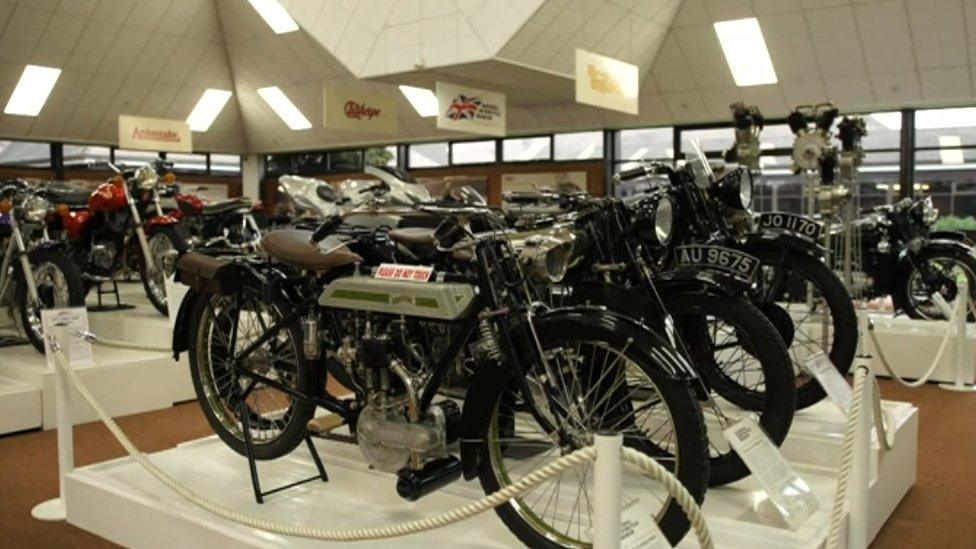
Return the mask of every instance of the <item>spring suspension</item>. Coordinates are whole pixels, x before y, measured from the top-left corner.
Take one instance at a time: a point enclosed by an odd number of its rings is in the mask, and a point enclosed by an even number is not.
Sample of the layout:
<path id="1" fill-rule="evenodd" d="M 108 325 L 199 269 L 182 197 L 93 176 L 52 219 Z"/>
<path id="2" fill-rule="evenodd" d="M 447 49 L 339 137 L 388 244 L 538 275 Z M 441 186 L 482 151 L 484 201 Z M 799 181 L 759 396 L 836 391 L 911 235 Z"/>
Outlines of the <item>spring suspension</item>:
<path id="1" fill-rule="evenodd" d="M 479 322 L 480 344 L 481 351 L 487 359 L 494 360 L 498 360 L 502 357 L 496 334 L 493 325 L 487 317 L 482 317 Z"/>

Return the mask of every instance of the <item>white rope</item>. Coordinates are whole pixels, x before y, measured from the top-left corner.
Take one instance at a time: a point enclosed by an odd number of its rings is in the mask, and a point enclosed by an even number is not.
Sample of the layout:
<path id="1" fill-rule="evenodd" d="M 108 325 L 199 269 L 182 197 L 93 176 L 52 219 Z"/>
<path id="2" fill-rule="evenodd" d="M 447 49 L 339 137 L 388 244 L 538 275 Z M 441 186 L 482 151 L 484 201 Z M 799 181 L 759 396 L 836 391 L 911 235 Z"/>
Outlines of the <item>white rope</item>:
<path id="1" fill-rule="evenodd" d="M 114 420 L 94 397 L 89 389 L 71 367 L 61 347 L 56 342 L 52 346 L 58 366 L 133 460 L 170 489 L 191 503 L 217 516 L 242 525 L 281 535 L 331 541 L 350 541 L 392 538 L 434 529 L 462 521 L 487 510 L 504 504 L 565 470 L 593 460 L 597 455 L 593 447 L 582 448 L 542 466 L 514 483 L 476 501 L 440 514 L 398 524 L 346 530 L 327 530 L 309 526 L 281 523 L 247 515 L 209 500 L 178 481 L 157 466 L 133 444 Z M 662 483 L 687 516 L 702 548 L 713 549 L 713 543 L 700 507 L 684 486 L 669 471 L 652 459 L 625 446 L 622 450 L 622 461 L 631 464 L 644 474 Z M 102 345 L 139 350 L 158 350 L 153 347 L 99 339 L 88 333 L 85 338 Z"/>

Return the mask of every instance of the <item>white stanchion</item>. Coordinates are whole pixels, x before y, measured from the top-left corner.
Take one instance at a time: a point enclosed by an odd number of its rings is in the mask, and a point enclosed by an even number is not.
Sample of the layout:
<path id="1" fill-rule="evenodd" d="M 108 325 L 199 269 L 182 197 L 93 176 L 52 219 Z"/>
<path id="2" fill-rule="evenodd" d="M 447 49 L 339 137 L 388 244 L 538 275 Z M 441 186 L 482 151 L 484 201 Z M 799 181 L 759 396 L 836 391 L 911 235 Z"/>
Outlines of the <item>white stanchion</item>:
<path id="1" fill-rule="evenodd" d="M 66 519 L 65 487 L 66 477 L 74 468 L 73 427 L 70 412 L 70 385 L 63 368 L 54 367 L 56 407 L 56 420 L 59 478 L 59 497 L 41 503 L 32 508 L 31 514 L 34 519 L 45 521 L 62 521 Z M 60 345 L 54 336 L 50 336 L 48 342 L 50 350 L 60 349 Z"/>
<path id="2" fill-rule="evenodd" d="M 954 317 L 955 315 L 956 344 L 954 365 L 955 377 L 953 384 L 945 383 L 939 385 L 940 388 L 955 392 L 976 392 L 976 387 L 973 383 L 976 372 L 974 372 L 974 365 L 967 337 L 967 320 L 969 309 L 968 299 L 969 293 L 968 280 L 964 278 L 958 282 L 957 298 L 954 303 L 955 307 Z"/>
<path id="3" fill-rule="evenodd" d="M 594 463 L 593 544 L 594 549 L 619 549 L 621 537 L 622 489 L 622 463 L 621 459 L 622 435 L 597 434 L 594 439 L 594 447 L 596 451 L 596 458 Z"/>
<path id="4" fill-rule="evenodd" d="M 860 401 L 860 411 L 859 420 L 856 427 L 851 468 L 851 484 L 848 492 L 849 496 L 847 549 L 866 549 L 871 541 L 868 529 L 869 517 L 871 434 L 873 423 L 873 416 L 872 399 L 863 397 Z M 873 387 L 874 381 L 874 374 L 868 369 L 865 380 L 865 387 Z"/>

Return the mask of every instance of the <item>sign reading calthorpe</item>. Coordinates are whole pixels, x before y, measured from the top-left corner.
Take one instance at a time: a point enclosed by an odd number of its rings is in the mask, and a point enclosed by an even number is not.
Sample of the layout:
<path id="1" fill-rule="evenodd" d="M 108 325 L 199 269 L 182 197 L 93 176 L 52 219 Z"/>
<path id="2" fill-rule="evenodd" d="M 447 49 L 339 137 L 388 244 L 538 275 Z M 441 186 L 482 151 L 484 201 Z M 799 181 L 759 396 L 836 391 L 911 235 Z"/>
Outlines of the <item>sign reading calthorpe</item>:
<path id="1" fill-rule="evenodd" d="M 639 75 L 638 66 L 580 49 L 576 49 L 575 77 L 576 101 L 582 103 L 635 115 L 638 114 Z"/>
<path id="2" fill-rule="evenodd" d="M 141 117 L 128 115 L 119 115 L 119 148 L 130 149 L 171 152 L 192 152 L 192 133 L 187 122 L 180 120 Z"/>
<path id="3" fill-rule="evenodd" d="M 439 110 L 436 123 L 439 129 L 451 130 L 498 136 L 504 136 L 506 131 L 506 95 L 499 93 L 441 82 L 436 82 L 436 91 Z"/>
<path id="4" fill-rule="evenodd" d="M 323 124 L 325 128 L 371 133 L 395 134 L 397 130 L 398 101 L 396 95 L 387 89 L 379 88 L 369 88 L 362 86 L 325 86 L 324 93 Z"/>

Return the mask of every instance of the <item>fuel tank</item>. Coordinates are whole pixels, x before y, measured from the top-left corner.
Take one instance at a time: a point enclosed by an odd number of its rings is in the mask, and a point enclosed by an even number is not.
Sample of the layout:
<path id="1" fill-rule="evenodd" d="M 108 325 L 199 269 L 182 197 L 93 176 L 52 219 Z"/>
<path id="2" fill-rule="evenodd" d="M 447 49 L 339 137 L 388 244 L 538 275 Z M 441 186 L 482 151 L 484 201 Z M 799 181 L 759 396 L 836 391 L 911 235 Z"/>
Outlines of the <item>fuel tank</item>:
<path id="1" fill-rule="evenodd" d="M 92 193 L 89 198 L 89 209 L 94 212 L 102 211 L 107 212 L 111 212 L 118 211 L 127 207 L 127 202 L 125 194 L 125 190 L 123 186 L 110 181 L 99 185 Z"/>
<path id="2" fill-rule="evenodd" d="M 381 279 L 364 276 L 351 276 L 334 280 L 324 290 L 319 299 L 319 303 L 324 306 L 444 320 L 453 320 L 463 317 L 473 304 L 477 291 L 476 286 L 463 283 L 421 282 Z"/>

